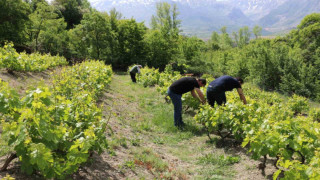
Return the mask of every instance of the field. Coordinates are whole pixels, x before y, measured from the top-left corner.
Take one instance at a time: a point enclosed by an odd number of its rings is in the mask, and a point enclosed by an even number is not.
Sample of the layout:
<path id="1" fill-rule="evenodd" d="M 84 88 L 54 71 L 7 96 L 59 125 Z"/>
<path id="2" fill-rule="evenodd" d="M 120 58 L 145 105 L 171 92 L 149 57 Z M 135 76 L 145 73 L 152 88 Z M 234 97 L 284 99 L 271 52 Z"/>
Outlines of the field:
<path id="1" fill-rule="evenodd" d="M 94 154 L 87 163 L 83 164 L 77 172 L 69 176 L 72 179 L 159 179 L 163 178 L 168 179 L 270 179 L 275 169 L 272 164 L 273 160 L 268 160 L 267 167 L 264 174 L 256 167 L 262 162 L 252 160 L 241 145 L 230 138 L 222 142 L 218 136 L 212 135 L 213 141 L 209 140 L 203 127 L 197 124 L 193 118 L 194 112 L 190 111 L 184 114 L 184 119 L 188 125 L 186 129 L 182 131 L 176 129 L 173 125 L 173 108 L 172 104 L 167 104 L 161 94 L 154 88 L 145 88 L 139 84 L 133 84 L 127 74 L 123 73 L 116 73 L 113 77 L 110 85 L 104 90 L 103 94 L 98 101 L 98 104 L 103 105 L 103 117 L 109 119 L 108 127 L 105 135 L 109 142 L 109 149 L 101 154 Z M 26 87 L 43 83 L 50 85 L 50 71 L 46 71 L 41 73 L 18 73 L 12 75 L 2 71 L 1 78 L 10 82 L 10 86 L 14 88 L 23 95 Z M 36 174 L 29 176 L 21 172 L 20 168 L 21 164 L 15 160 L 8 168 L 8 170 L 0 174 L 2 178 L 7 174 L 17 179 L 42 179 L 40 175 Z M 1 157 L 1 164 L 3 164 L 5 157 Z"/>
<path id="2" fill-rule="evenodd" d="M 158 2 L 150 28 L 132 18 L 128 19 L 115 9 L 105 12 L 96 11 L 87 1 L 39 1 L 7 0 L 0 5 L 3 10 L 3 22 L 0 27 L 0 179 L 198 179 L 282 179 L 286 180 L 301 179 L 320 179 L 320 50 L 320 13 L 306 15 L 296 29 L 277 37 L 270 36 L 260 37 L 263 29 L 257 25 L 251 30 L 246 26 L 229 34 L 230 30 L 223 25 L 219 32 L 211 32 L 211 38 L 205 41 L 195 36 L 182 35 L 178 6 L 164 2 Z M 173 106 L 167 94 L 168 87 L 176 80 L 191 75 L 204 78 L 209 82 L 223 75 L 242 78 L 246 81 L 242 88 L 247 100 L 241 95 L 242 103 L 236 90 L 227 93 L 227 103 L 213 108 L 207 104 L 202 104 L 188 92 L 182 96 L 184 127 L 175 128 L 173 120 Z M 134 65 L 142 65 L 141 73 L 137 78 L 137 84 L 131 82 L 127 70 Z M 205 95 L 207 87 L 200 89 Z M 250 39 L 252 32 L 257 39 Z M 200 32 L 202 27 L 196 27 Z"/>

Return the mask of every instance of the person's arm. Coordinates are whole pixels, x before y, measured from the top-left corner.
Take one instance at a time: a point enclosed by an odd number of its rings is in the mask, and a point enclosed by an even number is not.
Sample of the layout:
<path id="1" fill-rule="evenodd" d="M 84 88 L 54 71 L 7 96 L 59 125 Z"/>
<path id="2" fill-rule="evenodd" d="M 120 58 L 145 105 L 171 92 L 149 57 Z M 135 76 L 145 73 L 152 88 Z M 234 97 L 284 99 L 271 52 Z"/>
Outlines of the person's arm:
<path id="1" fill-rule="evenodd" d="M 194 88 L 191 92 L 192 96 L 196 99 L 198 99 L 198 97 L 195 92 L 195 90 Z"/>
<path id="2" fill-rule="evenodd" d="M 194 98 L 199 99 L 200 102 L 204 104 L 206 102 L 203 94 L 199 88 L 196 88 L 192 90 L 191 93 Z M 197 94 L 195 92 L 196 90 Z"/>
<path id="3" fill-rule="evenodd" d="M 201 90 L 199 89 L 201 88 L 195 88 L 199 97 L 200 100 L 202 104 L 205 104 L 206 102 L 205 98 Z"/>
<path id="4" fill-rule="evenodd" d="M 237 88 L 237 91 L 240 97 L 240 98 L 244 104 L 248 104 L 247 103 L 246 99 L 242 90 L 242 88 Z"/>
<path id="5" fill-rule="evenodd" d="M 137 67 L 138 72 L 140 75 L 140 69 L 141 68 Z"/>

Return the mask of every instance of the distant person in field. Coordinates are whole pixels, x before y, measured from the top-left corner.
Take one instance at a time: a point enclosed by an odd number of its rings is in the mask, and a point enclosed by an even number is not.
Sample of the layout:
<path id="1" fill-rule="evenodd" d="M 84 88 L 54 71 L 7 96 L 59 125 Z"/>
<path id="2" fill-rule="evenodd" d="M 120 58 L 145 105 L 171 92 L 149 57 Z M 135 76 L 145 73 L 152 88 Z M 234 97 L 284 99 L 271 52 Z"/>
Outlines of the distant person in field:
<path id="1" fill-rule="evenodd" d="M 200 87 L 202 87 L 206 85 L 206 80 L 204 79 L 198 79 L 191 77 L 184 77 L 172 83 L 167 92 L 172 101 L 172 102 L 174 106 L 174 125 L 178 127 L 180 127 L 184 126 L 184 122 L 182 120 L 182 102 L 181 98 L 183 94 L 189 92 L 190 90 L 193 97 L 200 100 L 203 104 L 206 102 L 203 93 L 201 92 Z"/>
<path id="2" fill-rule="evenodd" d="M 207 99 L 209 104 L 213 107 L 214 107 L 215 102 L 219 105 L 225 104 L 226 102 L 226 97 L 225 93 L 226 91 L 230 91 L 236 88 L 241 100 L 245 104 L 247 104 L 246 99 L 243 93 L 243 91 L 241 85 L 244 83 L 242 79 L 238 77 L 235 78 L 230 76 L 225 75 L 218 78 L 211 82 L 207 88 Z"/>
<path id="3" fill-rule="evenodd" d="M 137 65 L 133 66 L 130 70 L 130 74 L 132 81 L 132 82 L 136 83 L 136 74 L 141 72 L 140 71 L 140 69 L 143 67 L 140 65 Z"/>

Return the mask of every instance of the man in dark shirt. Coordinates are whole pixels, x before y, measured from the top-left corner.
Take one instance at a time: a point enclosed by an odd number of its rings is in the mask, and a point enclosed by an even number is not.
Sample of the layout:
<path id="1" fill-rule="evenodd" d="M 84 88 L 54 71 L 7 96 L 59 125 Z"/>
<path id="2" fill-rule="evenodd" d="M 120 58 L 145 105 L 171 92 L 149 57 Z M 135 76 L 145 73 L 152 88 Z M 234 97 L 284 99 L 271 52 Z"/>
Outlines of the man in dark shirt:
<path id="1" fill-rule="evenodd" d="M 241 85 L 243 84 L 243 81 L 240 77 L 234 78 L 230 76 L 225 75 L 216 79 L 210 83 L 207 89 L 207 95 L 208 103 L 213 107 L 214 107 L 215 102 L 219 105 L 226 103 L 226 98 L 225 91 L 230 91 L 235 88 L 236 88 L 240 97 L 244 104 L 247 104 L 246 99 L 243 93 Z"/>
<path id="2" fill-rule="evenodd" d="M 192 77 L 184 77 L 180 79 L 172 83 L 172 84 L 169 88 L 167 93 L 171 99 L 174 106 L 174 125 L 178 127 L 182 127 L 184 124 L 182 120 L 182 113 L 181 115 L 182 109 L 182 102 L 181 100 L 182 94 L 186 93 L 190 91 L 193 97 L 200 100 L 203 104 L 205 103 L 205 99 L 203 94 L 199 88 L 205 86 L 206 84 L 206 80 L 204 79 L 196 79 Z M 196 95 L 195 91 L 196 92 L 198 93 Z"/>

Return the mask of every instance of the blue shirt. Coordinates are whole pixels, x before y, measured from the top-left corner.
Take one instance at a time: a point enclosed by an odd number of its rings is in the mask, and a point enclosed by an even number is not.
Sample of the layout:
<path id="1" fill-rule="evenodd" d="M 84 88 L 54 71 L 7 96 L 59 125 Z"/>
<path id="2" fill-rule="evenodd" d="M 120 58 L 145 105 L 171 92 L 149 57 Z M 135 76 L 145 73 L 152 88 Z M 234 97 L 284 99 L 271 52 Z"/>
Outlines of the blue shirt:
<path id="1" fill-rule="evenodd" d="M 240 82 L 236 79 L 230 76 L 226 75 L 225 75 L 216 79 L 209 84 L 209 87 L 213 88 L 221 92 L 230 91 L 235 88 L 241 88 L 241 86 Z"/>

